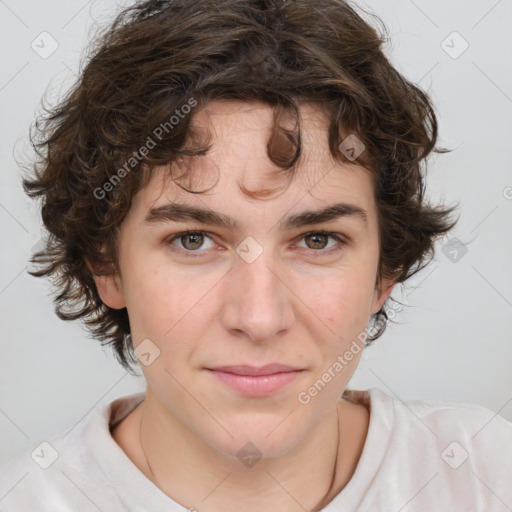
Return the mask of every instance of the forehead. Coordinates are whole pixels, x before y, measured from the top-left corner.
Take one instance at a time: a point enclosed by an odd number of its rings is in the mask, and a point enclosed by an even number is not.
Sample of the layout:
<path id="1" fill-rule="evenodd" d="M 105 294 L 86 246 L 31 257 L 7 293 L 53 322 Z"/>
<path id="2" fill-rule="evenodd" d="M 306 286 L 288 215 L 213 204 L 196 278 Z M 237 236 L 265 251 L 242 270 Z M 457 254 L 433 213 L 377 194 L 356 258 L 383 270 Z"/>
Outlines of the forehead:
<path id="1" fill-rule="evenodd" d="M 325 111 L 315 104 L 301 104 L 299 108 L 300 116 L 301 156 L 293 171 L 285 171 L 277 166 L 269 159 L 267 146 L 274 119 L 274 112 L 271 106 L 256 102 L 214 100 L 194 115 L 193 127 L 199 134 L 210 135 L 210 149 L 205 155 L 188 159 L 183 163 L 155 169 L 147 186 L 134 197 L 134 205 L 146 210 L 174 202 L 212 208 L 218 211 L 226 211 L 238 207 L 254 213 L 271 208 L 276 215 L 295 210 L 317 209 L 333 204 L 345 203 L 355 205 L 371 214 L 374 208 L 373 179 L 369 171 L 358 165 L 345 163 L 333 159 L 328 146 L 328 117 Z M 244 195 L 244 190 L 275 190 L 279 192 L 272 198 L 256 199 Z M 172 181 L 171 176 L 180 176 L 179 184 L 184 175 L 188 175 L 186 189 L 208 191 L 197 195 L 186 191 Z M 279 125 L 292 130 L 296 122 L 291 116 L 281 119 Z M 289 172 L 294 174 L 290 182 Z"/>
<path id="2" fill-rule="evenodd" d="M 275 120 L 275 110 L 269 105 L 259 102 L 250 102 L 234 100 L 213 100 L 195 114 L 193 121 L 194 128 L 203 134 L 209 133 L 212 137 L 213 146 L 210 156 L 227 161 L 231 160 L 239 165 L 238 160 L 257 159 L 260 163 L 259 173 L 249 172 L 258 177 L 265 177 L 276 173 L 265 173 L 266 170 L 276 170 L 276 166 L 268 165 L 268 150 L 267 146 Z M 307 160 L 307 167 L 310 172 L 315 161 L 325 165 L 328 160 L 334 163 L 327 147 L 328 126 L 329 120 L 325 108 L 319 104 L 301 103 L 299 107 L 299 119 L 295 119 L 290 111 L 282 111 L 277 124 L 285 130 L 300 131 L 303 161 Z M 253 171 L 253 166 L 247 165 L 247 171 Z M 305 170 L 303 165 L 300 170 Z"/>

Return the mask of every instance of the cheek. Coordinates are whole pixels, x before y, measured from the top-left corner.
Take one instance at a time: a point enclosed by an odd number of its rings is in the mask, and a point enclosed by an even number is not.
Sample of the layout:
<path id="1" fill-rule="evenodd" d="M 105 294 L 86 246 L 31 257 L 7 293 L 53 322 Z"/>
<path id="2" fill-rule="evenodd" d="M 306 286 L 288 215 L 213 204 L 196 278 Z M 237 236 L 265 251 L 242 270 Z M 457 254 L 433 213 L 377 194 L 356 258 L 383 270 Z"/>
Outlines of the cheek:
<path id="1" fill-rule="evenodd" d="M 373 297 L 372 280 L 364 273 L 358 274 L 354 271 L 351 276 L 343 279 L 333 279 L 325 282 L 321 292 L 310 296 L 309 300 L 314 306 L 312 310 L 314 317 L 309 313 L 310 336 L 315 342 L 315 347 L 317 358 L 317 373 L 313 382 L 319 379 L 326 383 L 333 382 L 326 393 L 322 393 L 324 403 L 331 403 L 346 386 L 356 369 L 363 352 L 370 315 L 371 302 Z M 322 322 L 312 321 L 318 317 Z"/>
<path id="2" fill-rule="evenodd" d="M 344 328 L 350 331 L 350 327 L 365 327 L 368 321 L 373 297 L 373 276 L 365 269 L 358 269 L 351 267 L 322 281 L 320 285 L 302 288 L 304 297 L 308 297 L 307 302 L 313 312 L 337 333 Z"/>
<path id="3" fill-rule="evenodd" d="M 126 287 L 127 303 L 133 340 L 138 341 L 149 338 L 158 346 L 162 354 L 169 355 L 169 361 L 175 359 L 171 356 L 186 351 L 191 351 L 193 347 L 191 340 L 198 339 L 204 336 L 202 332 L 211 322 L 213 288 L 217 279 L 203 279 L 191 272 L 183 271 L 175 272 L 167 265 L 158 265 L 152 266 L 147 264 L 131 274 Z"/>
<path id="4" fill-rule="evenodd" d="M 172 292 L 177 288 L 179 289 L 179 283 L 171 284 L 171 276 L 163 270 L 163 266 L 157 266 L 148 259 L 126 258 L 125 263 L 125 269 L 123 281 L 123 289 L 130 321 L 130 325 L 134 341 L 148 338 L 155 341 L 161 338 L 172 326 L 176 322 L 175 317 L 180 313 L 177 309 L 179 305 L 178 294 Z"/>

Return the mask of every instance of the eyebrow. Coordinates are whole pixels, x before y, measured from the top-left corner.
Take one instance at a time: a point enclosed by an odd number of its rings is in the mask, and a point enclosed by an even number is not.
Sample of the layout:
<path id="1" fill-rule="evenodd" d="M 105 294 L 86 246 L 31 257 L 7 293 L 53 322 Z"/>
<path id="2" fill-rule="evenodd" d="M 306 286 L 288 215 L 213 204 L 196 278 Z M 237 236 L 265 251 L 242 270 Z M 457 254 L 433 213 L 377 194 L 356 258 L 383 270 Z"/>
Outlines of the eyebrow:
<path id="1" fill-rule="evenodd" d="M 239 229 L 239 224 L 237 220 L 233 218 L 211 210 L 178 203 L 170 203 L 165 205 L 151 209 L 148 213 L 145 220 L 146 223 L 170 222 L 175 222 L 189 220 L 208 225 L 224 227 L 234 231 Z M 366 223 L 368 222 L 367 212 L 357 205 L 346 203 L 337 203 L 320 210 L 308 210 L 288 217 L 282 220 L 278 223 L 281 229 L 290 229 L 323 223 L 344 217 L 355 217 Z"/>

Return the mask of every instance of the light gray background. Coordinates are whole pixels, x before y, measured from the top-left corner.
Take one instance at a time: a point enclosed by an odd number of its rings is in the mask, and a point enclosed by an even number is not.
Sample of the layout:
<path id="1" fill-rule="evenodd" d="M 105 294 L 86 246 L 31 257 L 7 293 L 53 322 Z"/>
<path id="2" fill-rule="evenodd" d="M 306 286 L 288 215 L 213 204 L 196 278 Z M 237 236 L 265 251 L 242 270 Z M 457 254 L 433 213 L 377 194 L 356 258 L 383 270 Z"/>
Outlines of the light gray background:
<path id="1" fill-rule="evenodd" d="M 432 159 L 428 182 L 431 199 L 462 203 L 461 220 L 452 235 L 466 243 L 467 253 L 458 249 L 458 261 L 453 262 L 441 250 L 447 239 L 439 243 L 436 260 L 395 297 L 404 299 L 409 306 L 395 318 L 402 325 L 391 325 L 384 337 L 364 353 L 360 366 L 350 384 L 354 389 L 376 386 L 403 399 L 438 399 L 482 404 L 512 421 L 512 272 L 510 268 L 512 252 L 512 58 L 512 0 L 448 1 L 434 0 L 373 0 L 357 4 L 381 16 L 388 27 L 393 42 L 386 49 L 393 63 L 410 79 L 429 91 L 439 114 L 441 144 L 454 149 L 453 153 Z M 78 71 L 82 52 L 96 23 L 104 24 L 123 3 L 111 0 L 90 2 L 74 0 L 28 1 L 0 0 L 0 29 L 2 48 L 0 74 L 0 223 L 1 241 L 0 264 L 0 310 L 2 331 L 0 341 L 0 465 L 28 445 L 76 423 L 96 405 L 144 389 L 144 379 L 131 377 L 117 363 L 110 352 L 89 338 L 80 325 L 63 322 L 53 312 L 49 283 L 25 273 L 32 248 L 40 239 L 40 219 L 36 205 L 23 195 L 17 161 L 28 161 L 27 133 L 46 88 L 50 86 L 51 98 L 68 87 Z M 59 43 L 56 52 L 44 59 L 30 47 L 33 40 L 39 42 L 45 30 Z M 462 41 L 455 30 L 470 46 L 458 59 L 448 55 L 460 52 Z"/>

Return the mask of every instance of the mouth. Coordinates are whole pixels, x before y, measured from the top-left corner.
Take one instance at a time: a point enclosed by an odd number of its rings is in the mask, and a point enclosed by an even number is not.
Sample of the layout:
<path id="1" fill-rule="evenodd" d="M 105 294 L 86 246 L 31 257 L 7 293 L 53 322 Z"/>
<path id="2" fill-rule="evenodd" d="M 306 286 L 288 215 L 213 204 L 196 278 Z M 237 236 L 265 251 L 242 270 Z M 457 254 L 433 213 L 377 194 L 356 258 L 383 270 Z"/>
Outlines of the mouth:
<path id="1" fill-rule="evenodd" d="M 265 396 L 276 392 L 282 389 L 298 377 L 305 370 L 302 369 L 276 363 L 260 367 L 256 367 L 247 365 L 225 366 L 205 369 L 226 386 L 234 390 L 243 395 L 250 396 Z"/>

